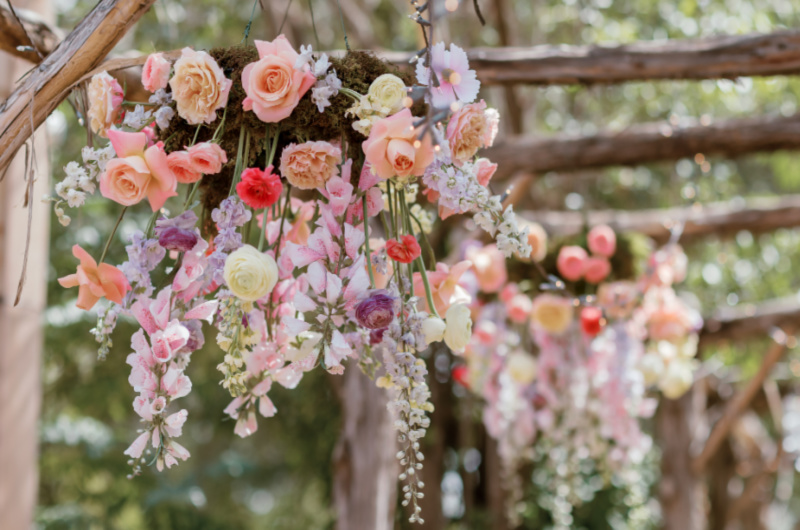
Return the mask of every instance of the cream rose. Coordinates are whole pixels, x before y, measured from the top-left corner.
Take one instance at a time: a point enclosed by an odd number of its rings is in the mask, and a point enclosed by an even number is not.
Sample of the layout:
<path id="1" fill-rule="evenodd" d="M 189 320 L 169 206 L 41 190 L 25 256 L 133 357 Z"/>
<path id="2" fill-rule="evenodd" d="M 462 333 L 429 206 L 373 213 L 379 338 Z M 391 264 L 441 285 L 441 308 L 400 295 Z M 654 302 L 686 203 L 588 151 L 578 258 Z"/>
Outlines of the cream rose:
<path id="1" fill-rule="evenodd" d="M 253 302 L 262 298 L 271 292 L 277 282 L 278 276 L 278 268 L 272 257 L 259 251 L 251 245 L 245 245 L 229 255 L 225 263 L 223 273 L 226 284 L 235 296 L 245 301 Z"/>
<path id="2" fill-rule="evenodd" d="M 457 303 L 450 306 L 445 315 L 446 327 L 444 334 L 444 340 L 447 346 L 455 353 L 460 353 L 464 351 L 471 338 L 472 330 L 472 326 L 471 313 L 469 307 L 463 303 Z"/>
<path id="3" fill-rule="evenodd" d="M 187 47 L 182 50 L 182 55 L 175 63 L 173 76 L 169 82 L 172 92 L 173 98 L 177 105 L 177 113 L 191 125 L 196 125 L 202 123 L 212 123 L 217 117 L 216 113 L 217 109 L 224 107 L 227 103 L 232 81 L 226 78 L 222 70 L 214 59 L 206 52 L 193 50 Z"/>
<path id="4" fill-rule="evenodd" d="M 446 328 L 446 323 L 442 319 L 435 316 L 429 316 L 422 324 L 422 331 L 425 338 L 426 344 L 429 344 L 443 340 Z"/>
<path id="5" fill-rule="evenodd" d="M 124 93 L 118 81 L 104 71 L 92 77 L 88 89 L 89 108 L 88 115 L 92 130 L 102 137 L 107 138 L 107 130 L 111 127 L 118 116 L 120 107 L 124 98 Z"/>
<path id="6" fill-rule="evenodd" d="M 521 385 L 527 385 L 531 383 L 535 380 L 537 373 L 537 363 L 533 356 L 521 350 L 517 350 L 508 355 L 506 367 L 508 373 L 512 380 Z"/>
<path id="7" fill-rule="evenodd" d="M 533 302 L 533 309 L 531 313 L 532 323 L 547 332 L 554 335 L 559 335 L 565 332 L 569 327 L 572 322 L 574 309 L 572 302 L 565 298 L 550 294 L 541 294 Z"/>
<path id="8" fill-rule="evenodd" d="M 662 378 L 659 383 L 659 388 L 666 397 L 670 399 L 676 399 L 682 396 L 691 386 L 693 382 L 693 364 L 691 360 L 681 359 L 673 359 L 667 366 Z"/>
<path id="9" fill-rule="evenodd" d="M 379 105 L 386 115 L 390 115 L 400 111 L 404 108 L 403 102 L 407 94 L 407 90 L 402 80 L 393 74 L 383 74 L 373 81 L 368 90 L 368 98 L 375 104 Z"/>

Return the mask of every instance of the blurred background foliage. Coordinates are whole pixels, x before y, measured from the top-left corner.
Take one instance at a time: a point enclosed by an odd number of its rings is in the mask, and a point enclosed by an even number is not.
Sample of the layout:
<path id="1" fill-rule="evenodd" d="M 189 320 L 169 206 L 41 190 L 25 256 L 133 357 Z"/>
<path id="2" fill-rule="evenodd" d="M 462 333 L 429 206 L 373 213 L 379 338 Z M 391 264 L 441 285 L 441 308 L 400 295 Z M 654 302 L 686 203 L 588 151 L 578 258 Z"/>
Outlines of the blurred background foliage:
<path id="1" fill-rule="evenodd" d="M 37 525 L 46 529 L 221 529 L 226 528 L 331 529 L 331 457 L 340 424 L 339 409 L 328 376 L 318 372 L 307 376 L 294 392 L 279 388 L 273 393 L 279 415 L 260 422 L 260 430 L 247 440 L 237 439 L 221 413 L 229 399 L 218 383 L 216 368 L 220 354 L 211 336 L 208 347 L 196 353 L 188 371 L 195 389 L 184 403 L 190 414 L 184 438 L 193 458 L 167 473 L 147 472 L 133 480 L 125 479 L 129 469 L 122 452 L 134 437 L 137 424 L 130 404 L 135 395 L 127 383 L 129 338 L 135 327 L 128 320 L 116 328 L 112 353 L 105 362 L 97 362 L 92 317 L 74 308 L 75 291 L 60 289 L 55 279 L 75 269 L 70 247 L 77 243 L 98 256 L 119 212 L 116 204 L 99 200 L 89 203 L 66 230 L 53 217 L 44 370 L 45 391 L 41 429 L 41 481 Z M 512 45 L 619 43 L 769 31 L 800 27 L 800 4 L 791 0 L 511 0 L 498 2 L 479 0 L 488 24 L 482 28 L 469 1 L 462 1 L 456 13 L 445 15 L 443 1 L 436 1 L 438 38 L 466 47 L 499 45 L 503 37 Z M 680 124 L 703 120 L 756 115 L 790 115 L 797 112 L 800 78 L 773 78 L 686 82 L 639 82 L 613 86 L 515 87 L 522 109 L 523 134 L 590 134 L 601 129 L 621 130 L 634 123 L 658 121 Z M 782 152 L 730 160 L 697 158 L 637 167 L 586 171 L 564 178 L 556 173 L 542 175 L 515 209 L 654 208 L 800 192 L 800 159 L 796 153 Z M 685 290 L 706 315 L 717 309 L 782 296 L 800 296 L 800 276 L 792 269 L 800 259 L 800 231 L 787 229 L 755 236 L 745 231 L 726 241 L 710 238 L 689 245 L 690 268 Z M 239 43 L 253 7 L 252 2 L 160 0 L 114 51 L 118 55 L 190 47 L 202 49 Z M 281 27 L 294 44 L 311 43 L 317 49 L 343 49 L 342 29 L 336 0 L 267 0 L 256 6 L 251 38 L 271 40 Z M 419 47 L 417 27 L 407 19 L 408 3 L 400 0 L 340 0 L 352 48 L 411 50 Z M 460 494 L 466 481 L 481 480 L 480 453 L 473 447 L 454 444 L 446 455 L 443 497 L 453 528 L 486 528 L 489 516 L 479 502 L 466 508 Z M 611 487 L 575 513 L 575 528 L 629 528 L 637 506 L 650 505 L 653 517 L 634 526 L 648 527 L 657 521 L 657 507 L 646 487 L 634 498 Z M 70 106 L 64 104 L 48 120 L 55 180 L 68 160 L 78 159 L 86 138 Z M 766 344 L 758 342 L 707 352 L 717 368 L 735 380 L 756 371 Z M 547 491 L 528 474 L 525 527 L 542 528 L 551 520 L 536 500 Z M 109 254 L 112 264 L 124 261 L 124 245 L 133 230 L 146 224 L 147 213 L 140 207 L 124 220 Z M 92 8 L 93 1 L 53 0 L 60 27 L 71 28 Z M 776 525 L 798 519 L 800 501 L 784 494 Z M 503 114 L 507 113 L 503 88 L 491 87 L 481 93 Z M 642 472 L 645 486 L 657 480 L 657 452 Z M 800 374 L 800 360 L 792 356 L 782 370 L 791 388 L 791 376 Z M 463 397 L 463 390 L 449 387 L 447 361 L 436 376 L 449 392 Z M 498 5 L 503 5 L 509 29 L 504 37 L 497 30 Z M 472 408 L 470 415 L 477 425 L 480 416 Z M 511 134 L 507 120 L 501 134 Z"/>

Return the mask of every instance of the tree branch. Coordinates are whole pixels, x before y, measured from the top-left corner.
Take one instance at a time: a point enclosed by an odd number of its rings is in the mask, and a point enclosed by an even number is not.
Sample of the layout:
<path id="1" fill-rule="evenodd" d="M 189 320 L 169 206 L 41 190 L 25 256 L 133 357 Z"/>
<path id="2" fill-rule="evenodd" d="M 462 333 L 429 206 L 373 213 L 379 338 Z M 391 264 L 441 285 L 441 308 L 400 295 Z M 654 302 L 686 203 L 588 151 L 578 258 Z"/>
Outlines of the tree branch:
<path id="1" fill-rule="evenodd" d="M 23 26 L 18 23 L 10 9 L 4 5 L 0 5 L 0 50 L 1 50 L 34 63 L 39 63 L 41 59 L 35 50 L 23 51 L 18 47 L 30 47 L 32 42 L 34 47 L 46 55 L 55 48 L 60 39 L 58 33 L 47 25 L 45 21 L 35 12 L 14 7 L 14 9 Z"/>
<path id="2" fill-rule="evenodd" d="M 775 328 L 790 329 L 800 329 L 800 303 L 795 295 L 766 301 L 755 304 L 744 304 L 731 308 L 720 308 L 713 317 L 706 318 L 700 336 L 699 348 L 704 348 L 722 342 L 740 342 L 754 338 L 768 336 Z"/>

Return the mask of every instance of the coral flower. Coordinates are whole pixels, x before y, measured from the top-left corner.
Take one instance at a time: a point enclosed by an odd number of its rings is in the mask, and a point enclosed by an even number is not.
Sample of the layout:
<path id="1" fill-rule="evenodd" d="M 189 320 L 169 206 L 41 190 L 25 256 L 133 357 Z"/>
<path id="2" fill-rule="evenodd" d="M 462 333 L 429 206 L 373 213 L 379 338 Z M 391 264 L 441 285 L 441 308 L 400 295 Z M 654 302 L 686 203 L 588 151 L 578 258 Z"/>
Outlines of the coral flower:
<path id="1" fill-rule="evenodd" d="M 569 281 L 576 281 L 582 278 L 584 274 L 587 257 L 587 253 L 583 248 L 576 246 L 566 246 L 561 248 L 558 255 L 556 264 L 558 272 L 565 279 Z"/>
<path id="2" fill-rule="evenodd" d="M 414 126 L 414 118 L 407 108 L 391 116 L 377 121 L 371 130 L 369 138 L 361 145 L 371 169 L 382 179 L 388 179 L 397 176 L 403 178 L 410 176 L 421 176 L 433 160 L 434 154 L 430 135 L 426 134 L 421 140 L 417 140 L 418 132 Z"/>
<path id="3" fill-rule="evenodd" d="M 271 165 L 264 170 L 257 168 L 248 168 L 242 173 L 241 180 L 236 187 L 237 193 L 244 203 L 255 209 L 261 209 L 270 207 L 277 202 L 282 192 L 283 187 L 279 176 L 273 172 L 273 166 Z"/>
<path id="4" fill-rule="evenodd" d="M 400 242 L 394 239 L 387 240 L 386 247 L 387 255 L 395 261 L 406 264 L 410 263 L 420 256 L 421 252 L 421 249 L 415 237 L 411 235 L 403 235 Z"/>
<path id="5" fill-rule="evenodd" d="M 599 225 L 592 228 L 587 235 L 587 242 L 589 250 L 595 255 L 610 258 L 615 253 L 616 247 L 616 236 L 612 228 L 606 225 Z"/>
<path id="6" fill-rule="evenodd" d="M 130 286 L 124 275 L 117 267 L 104 263 L 98 264 L 80 245 L 74 245 L 72 250 L 74 256 L 80 260 L 76 273 L 58 279 L 61 286 L 67 288 L 79 286 L 79 293 L 77 307 L 86 310 L 90 310 L 100 298 L 104 297 L 120 305 L 125 294 L 130 290 Z"/>
<path id="7" fill-rule="evenodd" d="M 418 82 L 423 85 L 430 85 L 430 70 L 432 69 L 438 81 L 438 86 L 431 86 L 431 103 L 438 108 L 445 108 L 456 102 L 469 103 L 474 102 L 480 88 L 480 83 L 477 79 L 476 72 L 470 69 L 467 55 L 465 51 L 454 44 L 450 44 L 450 50 L 445 50 L 444 42 L 439 42 L 431 48 L 431 65 L 423 65 L 421 61 L 417 63 L 416 74 Z"/>

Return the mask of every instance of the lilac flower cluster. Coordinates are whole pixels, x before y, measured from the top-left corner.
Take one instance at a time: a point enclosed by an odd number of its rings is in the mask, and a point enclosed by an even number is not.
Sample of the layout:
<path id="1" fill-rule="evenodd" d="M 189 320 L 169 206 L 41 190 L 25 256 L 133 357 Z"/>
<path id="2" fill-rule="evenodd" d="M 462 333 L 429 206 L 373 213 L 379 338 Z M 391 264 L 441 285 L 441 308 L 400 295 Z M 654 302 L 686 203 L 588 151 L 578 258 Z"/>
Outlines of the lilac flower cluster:
<path id="1" fill-rule="evenodd" d="M 157 239 L 147 239 L 142 231 L 137 231 L 131 237 L 131 243 L 125 248 L 129 259 L 121 265 L 120 269 L 124 274 L 131 286 L 131 292 L 126 295 L 125 307 L 129 307 L 135 300 L 151 296 L 153 292 L 153 287 L 150 274 L 165 257 L 166 251 L 159 243 Z"/>
<path id="2" fill-rule="evenodd" d="M 232 196 L 222 201 L 218 207 L 212 211 L 212 220 L 217 224 L 218 234 L 214 240 L 215 250 L 209 257 L 209 263 L 214 282 L 221 285 L 224 281 L 223 276 L 224 263 L 229 253 L 239 248 L 243 245 L 241 234 L 236 231 L 250 221 L 252 214 L 238 197 Z"/>

